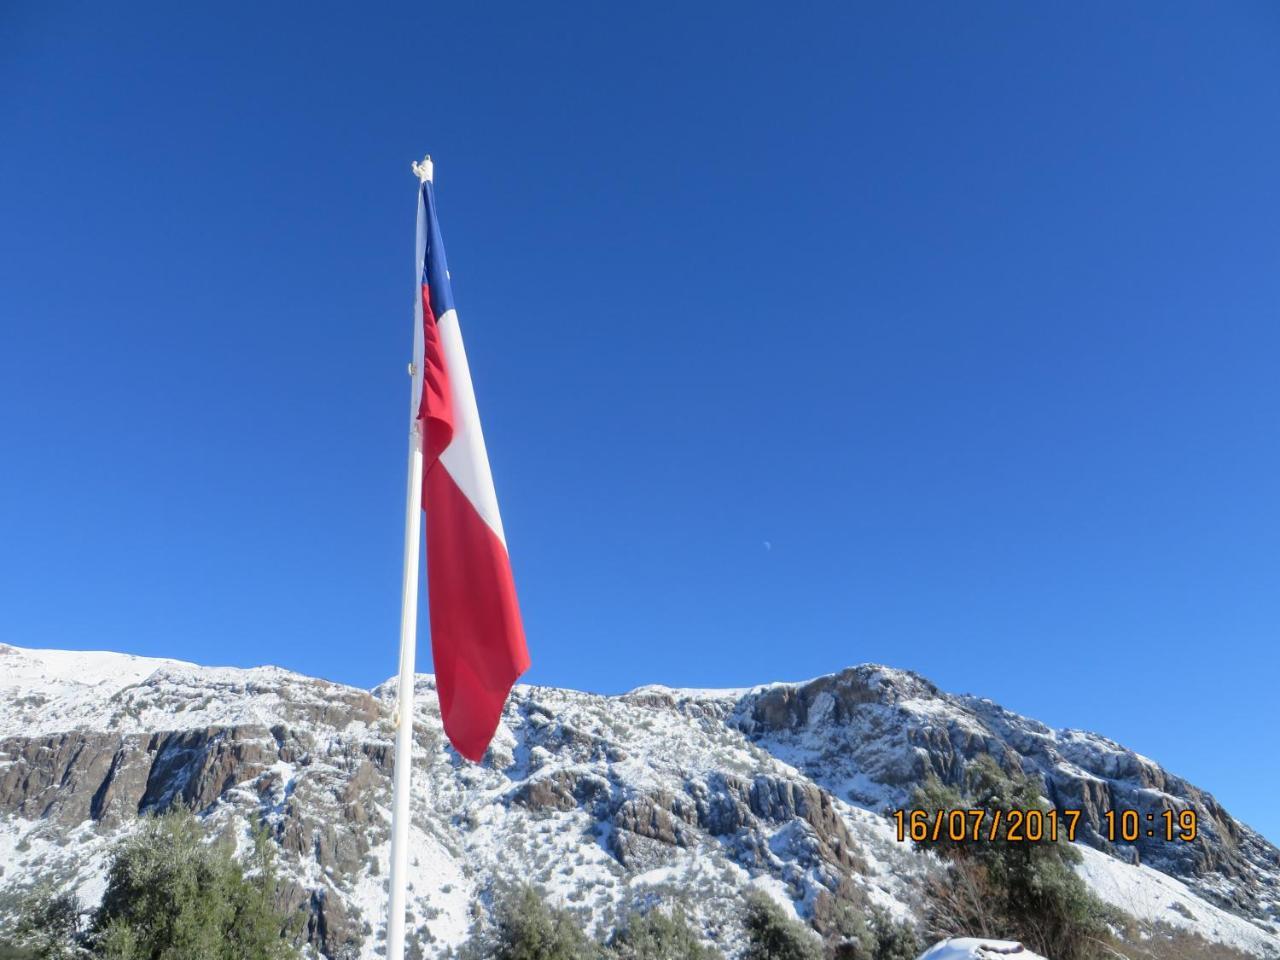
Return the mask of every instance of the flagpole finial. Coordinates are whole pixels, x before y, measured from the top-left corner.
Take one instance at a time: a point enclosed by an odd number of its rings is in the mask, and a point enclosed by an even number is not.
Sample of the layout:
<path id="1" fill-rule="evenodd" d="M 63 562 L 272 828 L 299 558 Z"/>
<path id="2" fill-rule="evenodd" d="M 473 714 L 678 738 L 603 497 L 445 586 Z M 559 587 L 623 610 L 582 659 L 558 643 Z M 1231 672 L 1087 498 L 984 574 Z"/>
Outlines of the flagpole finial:
<path id="1" fill-rule="evenodd" d="M 422 184 L 433 181 L 433 163 L 430 155 L 426 155 L 421 162 L 414 161 L 411 165 L 412 171 L 419 179 Z"/>

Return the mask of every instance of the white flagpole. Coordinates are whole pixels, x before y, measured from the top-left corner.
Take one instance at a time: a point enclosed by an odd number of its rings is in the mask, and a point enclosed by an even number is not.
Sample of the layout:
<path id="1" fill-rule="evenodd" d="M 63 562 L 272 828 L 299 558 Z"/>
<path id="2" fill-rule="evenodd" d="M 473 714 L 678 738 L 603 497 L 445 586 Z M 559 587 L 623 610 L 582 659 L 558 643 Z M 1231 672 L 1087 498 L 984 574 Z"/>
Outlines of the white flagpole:
<path id="1" fill-rule="evenodd" d="M 421 432 L 416 410 L 423 374 L 420 361 L 409 365 L 414 384 L 411 391 L 408 472 L 406 503 L 399 672 L 395 726 L 393 805 L 386 938 L 386 960 L 403 960 L 410 810 L 415 670 L 421 525 L 423 455 Z M 412 167 L 424 182 L 432 177 L 430 157 Z M 415 342 L 422 332 L 415 331 Z"/>

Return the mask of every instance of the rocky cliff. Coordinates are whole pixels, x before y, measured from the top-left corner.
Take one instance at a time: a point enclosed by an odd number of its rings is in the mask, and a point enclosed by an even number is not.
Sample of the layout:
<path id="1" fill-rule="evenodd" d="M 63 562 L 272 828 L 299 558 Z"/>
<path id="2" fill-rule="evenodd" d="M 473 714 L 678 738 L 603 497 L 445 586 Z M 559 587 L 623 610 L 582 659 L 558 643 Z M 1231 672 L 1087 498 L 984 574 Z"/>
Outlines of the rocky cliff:
<path id="1" fill-rule="evenodd" d="M 839 899 L 870 900 L 901 916 L 912 911 L 922 875 L 936 866 L 897 841 L 884 815 L 930 773 L 951 781 L 980 752 L 1042 776 L 1052 802 L 1086 809 L 1082 873 L 1101 897 L 1144 919 L 1177 925 L 1259 957 L 1280 957 L 1280 852 L 1231 816 L 1208 794 L 1109 740 L 1077 731 L 1054 731 L 985 700 L 944 693 L 917 675 L 865 665 L 802 684 L 771 684 L 740 691 L 684 691 L 650 686 L 616 698 L 540 687 L 517 687 L 485 764 L 469 765 L 443 742 L 431 677 L 418 678 L 410 905 L 414 950 L 425 958 L 461 940 L 498 879 L 533 879 L 590 923 L 607 925 L 626 907 L 670 895 L 689 896 L 705 934 L 732 949 L 742 888 L 760 886 L 819 925 Z M 45 878 L 96 900 L 111 846 L 143 814 L 181 800 L 243 846 L 251 824 L 265 819 L 279 847 L 286 882 L 279 895 L 314 952 L 329 957 L 376 957 L 387 864 L 393 683 L 368 692 L 272 668 L 238 670 L 116 655 L 0 648 L 0 896 Z M 1101 813 L 1111 807 L 1197 809 L 1202 837 L 1194 844 L 1109 845 L 1099 833 Z"/>

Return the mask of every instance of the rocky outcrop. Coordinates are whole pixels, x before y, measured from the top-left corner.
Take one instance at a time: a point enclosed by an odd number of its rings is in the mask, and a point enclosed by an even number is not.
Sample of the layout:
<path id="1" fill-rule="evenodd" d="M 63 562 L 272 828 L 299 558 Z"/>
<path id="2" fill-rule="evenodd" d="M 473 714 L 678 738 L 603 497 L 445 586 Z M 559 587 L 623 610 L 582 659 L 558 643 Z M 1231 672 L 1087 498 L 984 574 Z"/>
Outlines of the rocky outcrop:
<path id="1" fill-rule="evenodd" d="M 97 732 L 70 732 L 33 738 L 8 737 L 0 742 L 0 810 L 33 819 L 47 819 L 69 827 L 91 817 L 95 807 L 106 809 L 109 795 L 100 796 L 114 773 L 123 773 L 133 752 L 125 748 L 125 738 Z M 138 773 L 131 771 L 128 780 L 136 784 Z"/>
<path id="2" fill-rule="evenodd" d="M 911 791 L 931 776 L 950 784 L 960 783 L 967 765 L 982 754 L 994 757 L 1005 769 L 1020 769 L 1042 779 L 1046 800 L 1057 808 L 1082 810 L 1078 839 L 1127 862 L 1147 864 L 1191 883 L 1202 895 L 1228 908 L 1267 917 L 1280 905 L 1280 852 L 1253 831 L 1235 821 L 1211 795 L 1107 738 L 1078 731 L 1056 731 L 984 699 L 946 694 L 916 674 L 867 665 L 802 684 L 782 685 L 752 693 L 738 703 L 733 722 L 764 749 L 800 758 L 800 766 L 811 778 L 850 801 L 886 812 L 908 805 Z M 1201 835 L 1197 843 L 1168 842 L 1157 829 L 1147 837 L 1147 823 L 1161 825 L 1165 809 L 1195 810 Z M 1144 827 L 1133 844 L 1111 842 L 1105 835 L 1104 814 L 1118 810 L 1136 810 Z"/>
<path id="3" fill-rule="evenodd" d="M 372 803 L 388 776 L 360 749 L 348 749 L 338 754 L 351 775 L 337 775 L 327 784 L 316 778 L 305 779 L 298 790 L 273 767 L 278 764 L 307 766 L 311 763 L 310 738 L 283 727 L 233 726 L 191 729 L 124 736 L 78 731 L 29 739 L 11 736 L 0 742 L 0 813 L 38 822 L 49 835 L 87 824 L 105 835 L 142 815 L 178 804 L 203 813 L 221 806 L 242 810 L 249 819 L 259 819 L 281 799 L 273 833 L 285 854 L 341 875 L 360 871 L 373 845 L 386 837 Z M 328 957 L 342 956 L 362 940 L 363 919 L 352 916 L 342 897 L 328 896 L 322 888 L 305 890 L 292 883 L 283 886 L 277 900 L 287 909 L 305 911 L 305 939 Z"/>

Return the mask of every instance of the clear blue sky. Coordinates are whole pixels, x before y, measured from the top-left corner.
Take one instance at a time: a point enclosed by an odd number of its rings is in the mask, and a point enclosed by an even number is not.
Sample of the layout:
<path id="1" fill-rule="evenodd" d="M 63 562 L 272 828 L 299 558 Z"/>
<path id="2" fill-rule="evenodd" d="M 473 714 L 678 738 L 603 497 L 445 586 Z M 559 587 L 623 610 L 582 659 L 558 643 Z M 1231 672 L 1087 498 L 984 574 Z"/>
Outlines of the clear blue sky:
<path id="1" fill-rule="evenodd" d="M 1124 4 L 536 5 L 227 5 L 6 3 L 0 26 L 0 640 L 34 646 L 105 648 L 241 665 L 269 662 L 366 686 L 395 672 L 412 287 L 413 158 L 433 152 L 444 231 L 535 665 L 529 681 L 614 692 L 640 684 L 741 685 L 878 661 L 921 671 L 948 689 L 981 693 L 1053 724 L 1098 729 L 1212 789 L 1236 813 L 1279 840 L 1277 732 L 1280 608 L 1280 9 L 1273 4 Z"/>

